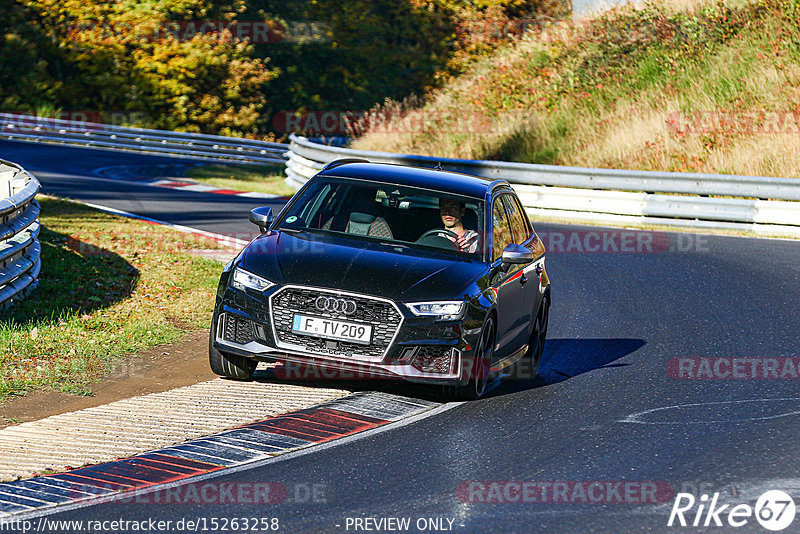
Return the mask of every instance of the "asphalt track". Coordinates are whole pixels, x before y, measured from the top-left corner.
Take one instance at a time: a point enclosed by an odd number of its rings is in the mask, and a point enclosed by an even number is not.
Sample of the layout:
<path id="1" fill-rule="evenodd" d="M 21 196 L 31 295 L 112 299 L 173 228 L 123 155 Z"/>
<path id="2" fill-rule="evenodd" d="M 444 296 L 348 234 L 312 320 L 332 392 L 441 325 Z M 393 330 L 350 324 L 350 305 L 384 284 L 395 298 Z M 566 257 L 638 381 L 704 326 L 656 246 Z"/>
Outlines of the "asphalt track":
<path id="1" fill-rule="evenodd" d="M 76 199 L 134 213 L 138 215 L 226 235 L 237 235 L 252 236 L 257 229 L 247 221 L 247 213 L 254 207 L 265 205 L 280 207 L 284 202 L 270 203 L 260 199 L 174 190 L 123 180 L 115 180 L 98 175 L 97 170 L 113 166 L 145 167 L 149 165 L 157 165 L 190 163 L 194 160 L 168 158 L 115 151 L 82 149 L 17 142 L 0 141 L 0 158 L 19 163 L 36 176 L 42 184 L 42 193 Z"/>
<path id="2" fill-rule="evenodd" d="M 356 518 L 409 518 L 412 533 L 421 518 L 451 518 L 454 532 L 615 532 L 694 531 L 698 528 L 666 527 L 676 492 L 720 494 L 719 503 L 753 503 L 766 490 L 782 490 L 800 500 L 800 382 L 792 378 L 674 379 L 676 358 L 800 358 L 800 242 L 667 233 L 654 252 L 559 252 L 552 247 L 546 263 L 554 291 L 549 334 L 540 378 L 505 381 L 485 400 L 463 404 L 411 424 L 242 471 L 218 474 L 210 483 L 282 483 L 290 497 L 279 505 L 108 503 L 49 515 L 49 520 L 167 520 L 248 517 L 278 518 L 281 532 L 357 532 Z M 95 168 L 111 165 L 148 165 L 166 158 L 0 142 L 0 157 L 21 163 L 40 178 L 45 193 L 76 198 L 155 218 L 217 232 L 252 232 L 245 214 L 260 201 L 155 188 L 91 178 Z M 668 488 L 667 497 L 641 502 L 636 496 L 606 492 L 611 502 L 583 502 L 574 487 L 624 481 Z M 522 500 L 506 482 L 568 483 L 569 495 L 554 502 L 478 502 Z M 537 231 L 547 236 L 584 239 L 589 230 L 608 236 L 618 230 L 536 223 Z M 720 517 L 724 525 L 707 531 L 764 531 L 752 516 L 742 529 L 729 527 L 724 512 Z M 317 487 L 317 498 L 304 499 L 308 487 Z M 787 531 L 798 531 L 799 517 Z M 696 505 L 685 517 L 693 521 Z M 541 501 L 541 492 L 527 500 Z"/>

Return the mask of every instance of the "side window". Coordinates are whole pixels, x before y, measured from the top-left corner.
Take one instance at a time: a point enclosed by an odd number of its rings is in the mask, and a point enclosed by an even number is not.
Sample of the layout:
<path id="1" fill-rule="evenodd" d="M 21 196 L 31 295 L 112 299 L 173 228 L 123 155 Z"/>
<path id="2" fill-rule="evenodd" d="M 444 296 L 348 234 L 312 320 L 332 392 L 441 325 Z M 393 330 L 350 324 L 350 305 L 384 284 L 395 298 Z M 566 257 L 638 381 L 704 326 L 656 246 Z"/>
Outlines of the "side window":
<path id="1" fill-rule="evenodd" d="M 508 219 L 500 197 L 496 197 L 493 203 L 492 220 L 492 257 L 493 261 L 501 257 L 503 249 L 509 244 L 513 242 L 511 231 Z"/>
<path id="2" fill-rule="evenodd" d="M 526 224 L 525 215 L 517 199 L 510 194 L 506 194 L 501 197 L 509 215 L 509 220 L 515 244 L 521 244 L 529 238 L 530 233 L 528 225 Z"/>

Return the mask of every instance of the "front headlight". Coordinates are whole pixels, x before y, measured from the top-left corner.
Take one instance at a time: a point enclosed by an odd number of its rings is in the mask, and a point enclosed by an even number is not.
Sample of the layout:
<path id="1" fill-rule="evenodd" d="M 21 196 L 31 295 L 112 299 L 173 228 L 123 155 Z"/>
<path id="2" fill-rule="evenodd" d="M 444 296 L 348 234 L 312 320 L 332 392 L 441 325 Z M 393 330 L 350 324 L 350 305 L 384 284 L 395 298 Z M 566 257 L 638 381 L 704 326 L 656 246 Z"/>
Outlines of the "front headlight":
<path id="1" fill-rule="evenodd" d="M 442 320 L 456 320 L 461 318 L 466 308 L 466 302 L 462 301 L 436 301 L 434 302 L 429 302 L 407 303 L 406 305 L 414 315 L 419 316 L 435 317 Z"/>
<path id="2" fill-rule="evenodd" d="M 231 279 L 231 286 L 240 290 L 251 289 L 257 291 L 262 292 L 276 285 L 272 282 L 238 267 L 234 269 Z"/>

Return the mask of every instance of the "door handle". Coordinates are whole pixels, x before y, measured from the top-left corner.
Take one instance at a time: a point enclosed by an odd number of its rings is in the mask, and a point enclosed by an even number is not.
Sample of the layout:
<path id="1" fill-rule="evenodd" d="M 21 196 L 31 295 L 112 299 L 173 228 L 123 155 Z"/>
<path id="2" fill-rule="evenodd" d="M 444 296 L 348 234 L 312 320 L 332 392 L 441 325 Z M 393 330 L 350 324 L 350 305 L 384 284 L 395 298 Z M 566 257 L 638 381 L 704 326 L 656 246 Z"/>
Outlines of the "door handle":
<path id="1" fill-rule="evenodd" d="M 535 269 L 534 269 L 537 274 L 537 275 L 541 276 L 543 271 L 541 264 L 539 264 L 535 266 Z"/>
<path id="2" fill-rule="evenodd" d="M 525 276 L 524 271 L 520 279 L 520 284 L 523 285 L 528 281 L 527 277 Z"/>

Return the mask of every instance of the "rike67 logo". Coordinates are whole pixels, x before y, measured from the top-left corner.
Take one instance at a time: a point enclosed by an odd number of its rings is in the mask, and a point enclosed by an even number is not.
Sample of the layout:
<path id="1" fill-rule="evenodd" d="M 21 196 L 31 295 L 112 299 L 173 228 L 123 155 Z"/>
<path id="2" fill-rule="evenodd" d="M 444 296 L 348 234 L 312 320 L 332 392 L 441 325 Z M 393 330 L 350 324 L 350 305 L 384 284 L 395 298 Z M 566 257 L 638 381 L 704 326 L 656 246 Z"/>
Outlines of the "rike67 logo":
<path id="1" fill-rule="evenodd" d="M 796 511 L 794 500 L 786 492 L 779 490 L 770 490 L 761 495 L 757 500 L 754 507 L 747 504 L 737 504 L 731 507 L 731 504 L 718 505 L 719 493 L 715 493 L 711 499 L 705 494 L 698 499 L 689 493 L 677 493 L 668 522 L 668 526 L 717 527 L 727 526 L 735 528 L 745 526 L 754 519 L 764 528 L 771 531 L 780 531 L 786 529 L 794 520 Z"/>

